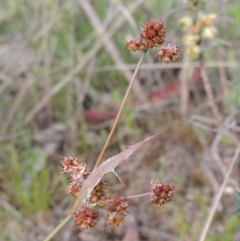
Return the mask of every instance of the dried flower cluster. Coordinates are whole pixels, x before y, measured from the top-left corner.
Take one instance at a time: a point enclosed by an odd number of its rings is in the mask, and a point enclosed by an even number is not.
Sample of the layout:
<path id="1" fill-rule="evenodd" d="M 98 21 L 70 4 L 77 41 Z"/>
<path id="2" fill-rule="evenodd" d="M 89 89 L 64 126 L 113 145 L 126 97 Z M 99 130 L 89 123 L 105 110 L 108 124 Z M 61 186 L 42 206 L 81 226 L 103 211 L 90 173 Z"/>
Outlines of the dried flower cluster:
<path id="1" fill-rule="evenodd" d="M 142 30 L 140 36 L 135 39 L 130 40 L 125 43 L 125 45 L 130 51 L 134 52 L 138 51 L 142 51 L 146 52 L 148 49 L 162 45 L 165 41 L 166 29 L 165 24 L 163 21 L 159 20 L 152 20 L 148 22 L 142 27 Z M 180 48 L 176 45 L 175 44 L 171 44 L 171 46 L 164 47 L 158 51 L 161 53 L 157 55 L 161 58 L 162 58 L 163 62 L 168 63 L 172 61 L 173 62 L 178 61 L 179 59 Z M 170 51 L 174 48 L 172 47 L 175 46 L 175 53 L 174 53 Z"/>
<path id="2" fill-rule="evenodd" d="M 125 198 L 114 198 L 113 203 L 109 208 L 108 211 L 108 224 L 111 226 L 116 227 L 122 224 L 125 220 L 126 212 L 129 206 L 127 202 L 123 199 Z"/>
<path id="3" fill-rule="evenodd" d="M 61 162 L 63 170 L 64 173 L 69 172 L 71 173 L 70 182 L 68 186 L 68 191 L 73 197 L 77 197 L 80 189 L 83 183 L 86 179 L 90 173 L 86 168 L 86 164 L 81 161 L 76 157 L 72 155 L 72 156 L 67 157 L 63 157 Z"/>
<path id="4" fill-rule="evenodd" d="M 166 47 L 162 47 L 158 52 L 158 56 L 162 58 L 164 63 L 166 63 L 175 62 L 179 60 L 179 54 L 180 50 L 179 46 L 178 46 L 173 43 L 169 43 Z"/>
<path id="5" fill-rule="evenodd" d="M 102 208 L 105 207 L 105 201 L 111 198 L 111 197 L 110 193 L 106 193 L 107 185 L 107 183 L 101 180 L 94 188 L 91 193 L 89 200 L 92 203 L 97 203 L 97 206 Z"/>
<path id="6" fill-rule="evenodd" d="M 81 207 L 80 209 L 75 212 L 75 221 L 76 225 L 80 227 L 80 229 L 85 230 L 86 230 L 92 227 L 95 227 L 97 223 L 96 220 L 98 217 L 98 212 L 94 210 L 87 207 Z"/>
<path id="7" fill-rule="evenodd" d="M 78 195 L 81 187 L 83 183 L 91 173 L 87 169 L 86 164 L 84 163 L 76 157 L 72 155 L 72 156 L 62 158 L 61 162 L 63 171 L 65 173 L 71 173 L 70 182 L 68 186 L 68 191 L 75 199 Z M 108 225 L 116 227 L 125 222 L 126 211 L 128 207 L 128 203 L 122 198 L 114 198 L 113 203 L 108 210 Z M 75 213 L 75 222 L 80 229 L 85 230 L 96 226 L 97 223 L 98 213 L 96 210 L 90 209 L 87 205 L 79 208 Z M 94 204 L 94 206 L 101 208 L 105 207 L 107 203 L 111 201 L 110 199 L 111 197 L 110 193 L 107 193 L 107 183 L 101 179 L 100 182 L 95 186 L 90 195 L 89 200 L 89 205 Z"/>
<path id="8" fill-rule="evenodd" d="M 108 218 L 107 222 L 109 226 L 117 227 L 125 222 L 126 215 L 129 208 L 129 204 L 125 200 L 123 197 L 117 197 L 110 201 L 110 194 L 106 192 L 107 188 L 107 183 L 101 180 L 94 188 L 91 193 L 87 203 L 79 208 L 74 214 L 76 224 L 80 229 L 85 230 L 96 226 L 98 220 L 99 214 L 97 208 L 104 208 L 109 202 L 107 214 Z M 62 158 L 61 165 L 62 163 L 63 172 L 70 172 L 71 176 L 70 183 L 68 187 L 68 191 L 72 196 L 77 197 L 78 194 L 83 183 L 90 174 L 87 170 L 86 165 L 74 156 Z M 152 181 L 151 184 L 152 193 L 150 197 L 150 202 L 153 204 L 157 204 L 162 205 L 172 200 L 174 193 L 174 186 L 171 184 L 165 184 L 159 181 Z M 90 208 L 91 206 L 96 208 L 95 209 Z"/>
<path id="9" fill-rule="evenodd" d="M 157 20 L 152 20 L 145 24 L 142 29 L 140 36 L 135 39 L 130 40 L 125 43 L 125 44 L 129 49 L 129 50 L 134 52 L 137 51 L 146 51 L 150 48 L 160 45 L 164 43 L 164 39 L 166 32 L 165 25 L 163 21 Z"/>
<path id="10" fill-rule="evenodd" d="M 174 186 L 171 184 L 165 184 L 159 181 L 152 181 L 151 184 L 152 194 L 151 192 L 150 198 L 150 202 L 153 204 L 162 205 L 168 202 L 172 202 L 171 201 L 174 195 Z"/>

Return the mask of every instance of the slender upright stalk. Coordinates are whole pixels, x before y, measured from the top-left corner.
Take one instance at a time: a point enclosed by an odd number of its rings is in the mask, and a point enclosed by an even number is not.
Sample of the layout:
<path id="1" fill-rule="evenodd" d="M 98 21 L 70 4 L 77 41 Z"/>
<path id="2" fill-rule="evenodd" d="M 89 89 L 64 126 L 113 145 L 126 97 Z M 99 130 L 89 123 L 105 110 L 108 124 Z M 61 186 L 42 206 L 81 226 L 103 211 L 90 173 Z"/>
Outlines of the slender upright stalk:
<path id="1" fill-rule="evenodd" d="M 49 241 L 63 228 L 72 218 L 72 216 L 68 215 L 53 231 L 42 241 Z"/>
<path id="2" fill-rule="evenodd" d="M 98 166 L 104 153 L 109 142 L 115 129 L 118 122 L 124 106 L 128 97 L 135 80 L 138 73 L 141 65 L 143 61 L 145 54 L 146 53 L 143 53 L 139 61 L 132 78 L 129 84 L 128 88 L 124 97 L 121 105 L 111 130 L 103 148 L 97 160 L 93 170 L 95 170 Z M 48 241 L 52 239 L 67 223 L 71 220 L 73 216 L 72 215 L 68 215 L 50 234 L 42 241 Z M 82 195 L 79 194 L 75 202 L 71 211 L 73 214 L 80 205 L 82 200 Z"/>
<path id="3" fill-rule="evenodd" d="M 218 193 L 214 201 L 211 209 L 206 221 L 200 237 L 199 241 L 204 241 L 205 239 L 210 226 L 215 213 L 218 205 L 223 193 L 224 189 L 229 178 L 235 163 L 238 158 L 240 150 L 240 145 L 239 145 L 236 151 L 231 163 L 224 180 Z"/>
<path id="4" fill-rule="evenodd" d="M 107 146 L 108 145 L 111 138 L 118 122 L 119 122 L 120 117 L 124 106 L 129 95 L 131 89 L 138 73 L 141 65 L 143 61 L 145 54 L 145 52 L 144 52 L 141 57 L 136 68 L 132 78 L 130 82 L 127 90 L 124 97 L 118 112 L 113 124 L 113 125 L 106 141 L 96 162 L 94 167 L 93 172 L 97 168 L 102 158 Z"/>
<path id="5" fill-rule="evenodd" d="M 164 37 L 166 33 L 165 23 L 160 20 L 151 20 L 143 26 L 141 35 L 135 39 L 132 39 L 126 42 L 125 45 L 130 51 L 134 52 L 138 51 L 142 51 L 143 53 L 138 63 L 128 87 L 112 127 L 107 139 L 101 151 L 93 169 L 93 171 L 89 178 L 92 176 L 96 181 L 97 176 L 93 174 L 97 174 L 100 178 L 102 177 L 100 173 L 96 171 L 99 164 L 109 143 L 115 129 L 120 119 L 122 112 L 134 83 L 134 82 L 139 71 L 147 50 L 154 47 L 158 47 L 164 43 L 165 39 Z M 164 63 L 175 62 L 179 60 L 179 55 L 180 49 L 176 44 L 171 43 L 166 46 L 161 48 L 157 53 L 158 57 L 162 59 Z M 82 201 L 86 194 L 86 190 L 84 193 L 81 189 L 78 195 L 69 215 L 65 218 L 63 222 L 57 226 L 54 230 L 44 241 L 48 241 L 71 220 L 72 216 L 79 207 L 81 205 Z M 85 188 L 89 193 L 92 189 L 90 191 L 87 184 Z M 134 195 L 139 197 L 149 194 L 141 194 L 139 195 Z M 154 32 L 154 35 L 149 36 L 149 32 Z M 103 172 L 103 168 L 98 171 Z M 134 198 L 133 196 L 129 198 Z M 84 189 L 82 185 L 83 191 Z"/>

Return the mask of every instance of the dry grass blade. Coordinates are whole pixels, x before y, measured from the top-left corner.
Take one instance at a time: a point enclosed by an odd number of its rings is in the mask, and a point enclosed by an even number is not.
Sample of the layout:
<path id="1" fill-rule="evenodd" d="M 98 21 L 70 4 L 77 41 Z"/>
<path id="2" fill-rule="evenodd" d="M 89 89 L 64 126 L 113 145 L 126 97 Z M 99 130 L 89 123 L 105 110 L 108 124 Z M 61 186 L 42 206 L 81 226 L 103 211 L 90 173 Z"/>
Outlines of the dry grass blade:
<path id="1" fill-rule="evenodd" d="M 110 172 L 114 172 L 114 169 L 118 166 L 120 162 L 128 158 L 136 151 L 144 146 L 158 137 L 162 133 L 158 133 L 158 134 L 151 136 L 136 144 L 130 147 L 126 150 L 110 158 L 100 165 L 87 179 L 83 184 L 80 190 L 80 192 L 75 204 L 74 205 L 71 211 L 72 215 L 76 209 L 77 209 L 84 199 L 86 197 L 90 194 L 93 189 L 103 177 L 106 174 Z"/>
<path id="2" fill-rule="evenodd" d="M 111 38 L 109 34 L 101 23 L 93 7 L 90 2 L 85 0 L 80 0 L 82 1 L 78 1 L 79 5 L 81 6 L 98 35 L 102 40 L 104 44 L 105 50 L 109 53 L 116 64 L 123 65 L 124 63 L 123 59 L 122 59 L 118 49 L 115 44 Z M 133 87 L 133 91 L 134 91 L 136 96 L 143 102 L 146 100 L 145 94 L 140 85 L 139 86 L 139 81 L 138 81 L 134 83 Z M 122 73 L 128 81 L 129 82 L 131 82 L 132 73 L 128 70 L 123 70 Z"/>
<path id="3" fill-rule="evenodd" d="M 231 163 L 224 180 L 218 193 L 212 205 L 212 207 L 206 221 L 200 237 L 199 241 L 204 241 L 205 239 L 210 226 L 214 215 L 216 211 L 218 205 L 223 193 L 224 189 L 232 171 L 234 165 L 239 155 L 240 149 L 240 145 L 239 145 L 236 151 Z"/>
<path id="4" fill-rule="evenodd" d="M 126 69 L 133 70 L 136 68 L 136 64 L 125 64 L 123 65 L 108 65 L 96 67 L 94 70 L 94 72 L 113 71 L 123 70 Z M 227 61 L 229 62 L 206 62 L 204 66 L 206 68 L 237 68 L 237 63 L 235 62 L 231 62 Z M 180 68 L 183 69 L 187 68 L 188 69 L 191 67 L 198 67 L 200 66 L 199 63 L 191 63 L 191 65 L 183 61 L 180 63 L 169 63 L 168 65 L 168 69 L 176 69 Z M 144 63 L 141 68 L 143 70 L 166 69 L 166 64 L 162 63 Z"/>
<path id="5" fill-rule="evenodd" d="M 32 109 L 30 113 L 27 114 L 24 120 L 16 129 L 19 129 L 29 124 L 35 116 L 38 113 L 42 110 L 53 96 L 57 94 L 60 90 L 74 79 L 73 77 L 81 71 L 84 66 L 95 56 L 98 50 L 102 47 L 103 43 L 103 41 L 98 41 L 83 57 L 80 62 L 76 64 L 77 65 L 73 67 L 70 72 L 65 75 L 58 83 L 53 86 L 51 90 L 47 93 L 45 95 L 39 103 Z M 111 37 L 120 27 L 126 20 L 123 16 L 119 16 L 119 18 L 116 18 L 112 27 L 109 31 L 109 36 Z M 128 8 L 133 12 L 137 10 L 136 9 L 145 1 L 141 0 L 139 0 L 135 2 Z"/>
<path id="6" fill-rule="evenodd" d="M 180 83 L 180 98 L 181 102 L 180 106 L 181 110 L 181 113 L 184 117 L 187 114 L 189 101 L 189 68 L 181 68 L 180 75 L 179 73 Z M 183 61 L 188 64 L 186 65 L 189 66 L 189 61 L 186 54 L 185 54 L 183 58 L 184 58 Z"/>

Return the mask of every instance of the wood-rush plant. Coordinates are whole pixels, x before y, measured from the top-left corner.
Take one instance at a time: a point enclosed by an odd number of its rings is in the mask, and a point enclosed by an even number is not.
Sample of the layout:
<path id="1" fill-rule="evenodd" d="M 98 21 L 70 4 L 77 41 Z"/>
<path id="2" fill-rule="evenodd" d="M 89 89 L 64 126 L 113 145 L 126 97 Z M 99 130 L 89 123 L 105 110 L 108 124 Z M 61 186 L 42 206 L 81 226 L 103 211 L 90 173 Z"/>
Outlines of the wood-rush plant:
<path id="1" fill-rule="evenodd" d="M 165 184 L 159 181 L 151 181 L 151 192 L 146 193 L 129 197 L 116 197 L 111 200 L 111 196 L 107 191 L 107 183 L 101 179 L 105 174 L 112 172 L 116 174 L 115 169 L 120 162 L 130 157 L 133 153 L 158 137 L 161 133 L 152 136 L 130 147 L 117 155 L 110 158 L 98 166 L 115 129 L 135 79 L 148 49 L 156 47 L 161 47 L 157 53 L 158 57 L 165 63 L 174 62 L 179 60 L 180 48 L 172 42 L 166 46 L 162 46 L 165 41 L 166 30 L 165 23 L 159 20 L 151 20 L 145 24 L 142 28 L 140 36 L 134 39 L 128 41 L 124 44 L 131 52 L 142 51 L 143 53 L 139 61 L 115 119 L 113 125 L 106 141 L 92 171 L 88 171 L 86 164 L 74 156 L 64 157 L 61 161 L 63 173 L 71 173 L 68 191 L 76 200 L 69 214 L 50 234 L 44 241 L 51 240 L 73 217 L 77 226 L 83 231 L 96 226 L 99 215 L 98 208 L 108 208 L 107 224 L 111 226 L 116 227 L 124 223 L 128 210 L 129 205 L 126 199 L 149 195 L 151 204 L 162 205 L 171 201 L 174 195 L 174 186 L 171 184 Z"/>

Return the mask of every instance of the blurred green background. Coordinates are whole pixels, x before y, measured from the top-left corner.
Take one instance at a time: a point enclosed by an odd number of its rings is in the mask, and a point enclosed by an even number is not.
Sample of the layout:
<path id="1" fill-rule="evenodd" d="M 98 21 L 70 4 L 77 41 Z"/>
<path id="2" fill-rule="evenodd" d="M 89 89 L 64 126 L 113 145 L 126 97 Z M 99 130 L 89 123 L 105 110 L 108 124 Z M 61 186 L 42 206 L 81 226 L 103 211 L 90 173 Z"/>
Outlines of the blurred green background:
<path id="1" fill-rule="evenodd" d="M 138 152 L 130 159 L 121 164 L 117 171 L 127 188 L 124 188 L 117 178 L 110 174 L 106 176 L 112 196 L 123 196 L 132 195 L 149 191 L 151 179 L 157 179 L 173 183 L 176 188 L 175 198 L 172 203 L 159 209 L 150 205 L 148 198 L 132 199 L 128 222 L 120 228 L 114 229 L 105 226 L 105 218 L 100 219 L 98 227 L 83 233 L 71 223 L 61 231 L 54 240 L 131 240 L 126 238 L 130 228 L 128 223 L 136 225 L 132 229 L 138 233 L 138 240 L 197 240 L 201 232 L 213 199 L 219 190 L 239 139 L 240 74 L 239 69 L 240 47 L 240 2 L 236 0 L 191 1 L 171 0 L 128 1 L 114 0 L 91 1 L 83 0 L 6 0 L 0 0 L 0 172 L 0 240 L 6 241 L 25 240 L 43 240 L 68 213 L 74 200 L 66 191 L 69 177 L 64 176 L 60 167 L 60 156 L 75 155 L 84 158 L 91 170 L 106 139 L 141 53 L 131 54 L 124 46 L 124 42 L 138 36 L 141 26 L 151 19 L 160 19 L 165 21 L 168 30 L 166 42 L 173 42 L 181 46 L 181 62 L 166 65 L 157 58 L 156 50 L 151 50 L 147 54 L 116 131 L 104 156 L 104 160 L 109 157 L 118 153 L 127 146 L 132 145 L 148 136 L 164 131 L 160 139 Z M 210 13 L 215 13 L 217 17 L 214 23 L 217 33 L 212 38 L 201 42 L 201 50 L 204 56 L 203 61 L 220 112 L 229 132 L 224 132 L 216 123 L 198 71 L 199 62 L 190 60 L 187 55 L 185 39 L 190 30 L 182 31 L 180 20 L 184 15 L 194 19 Z M 206 240 L 240 240 L 238 232 L 239 224 L 239 216 L 231 214 L 239 207 L 234 201 L 234 192 L 239 189 L 240 164 L 238 163 L 228 183 Z"/>

